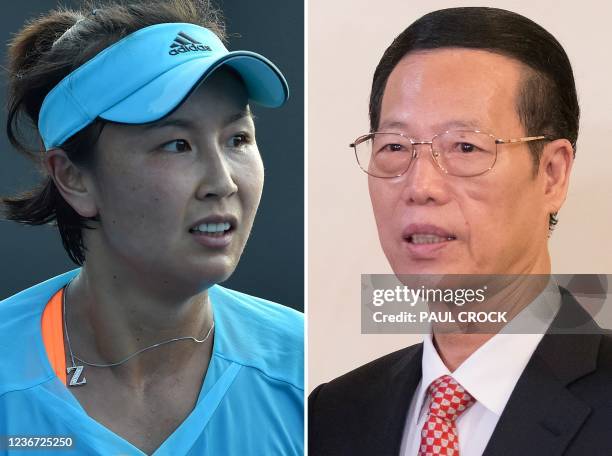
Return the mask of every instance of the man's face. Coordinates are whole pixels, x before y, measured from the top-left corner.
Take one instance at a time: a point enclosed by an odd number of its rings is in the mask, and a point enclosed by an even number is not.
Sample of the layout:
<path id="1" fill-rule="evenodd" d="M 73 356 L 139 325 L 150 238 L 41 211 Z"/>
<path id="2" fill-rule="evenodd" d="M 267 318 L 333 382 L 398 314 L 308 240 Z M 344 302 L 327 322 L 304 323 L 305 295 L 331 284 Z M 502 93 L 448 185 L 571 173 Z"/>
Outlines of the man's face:
<path id="1" fill-rule="evenodd" d="M 545 178 L 541 172 L 534 176 L 532 156 L 526 143 L 498 145 L 497 161 L 490 172 L 474 177 L 457 177 L 445 174 L 432 160 L 430 145 L 417 145 L 418 158 L 413 160 L 408 171 L 400 177 L 389 179 L 369 177 L 369 188 L 380 239 L 384 251 L 396 275 L 422 273 L 503 274 L 547 273 L 550 267 L 547 248 L 548 214 L 550 210 L 544 198 Z M 501 139 L 520 138 L 526 135 L 517 113 L 517 101 L 523 68 L 520 63 L 507 57 L 485 51 L 456 48 L 410 53 L 400 61 L 389 77 L 383 96 L 378 131 L 404 133 L 417 140 L 428 141 L 435 135 L 453 129 L 480 130 Z"/>

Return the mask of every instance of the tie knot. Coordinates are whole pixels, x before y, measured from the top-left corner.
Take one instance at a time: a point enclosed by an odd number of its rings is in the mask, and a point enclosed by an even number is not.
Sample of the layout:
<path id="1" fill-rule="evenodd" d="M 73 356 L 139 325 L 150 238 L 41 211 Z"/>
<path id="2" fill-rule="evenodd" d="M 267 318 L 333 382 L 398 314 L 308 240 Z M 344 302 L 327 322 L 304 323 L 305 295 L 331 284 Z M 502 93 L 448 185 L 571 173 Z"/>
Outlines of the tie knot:
<path id="1" fill-rule="evenodd" d="M 428 389 L 431 400 L 429 414 L 448 421 L 454 421 L 476 401 L 472 397 L 452 376 L 445 375 L 438 378 L 432 382 Z"/>

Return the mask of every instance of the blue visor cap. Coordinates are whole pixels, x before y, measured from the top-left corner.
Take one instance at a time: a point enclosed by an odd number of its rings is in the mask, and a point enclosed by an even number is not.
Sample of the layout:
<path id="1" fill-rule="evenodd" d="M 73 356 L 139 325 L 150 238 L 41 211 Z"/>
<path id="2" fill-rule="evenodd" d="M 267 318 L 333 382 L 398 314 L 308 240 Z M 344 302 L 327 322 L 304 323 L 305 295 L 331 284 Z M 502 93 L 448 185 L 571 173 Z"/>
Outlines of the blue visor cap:
<path id="1" fill-rule="evenodd" d="M 131 34 L 102 51 L 63 79 L 46 97 L 41 108 L 38 125 L 46 150 L 57 147 L 98 118 L 120 123 L 141 124 L 156 121 L 170 113 L 181 104 L 194 88 L 216 69 L 222 66 L 231 67 L 243 78 L 251 101 L 267 107 L 279 107 L 287 100 L 289 92 L 287 82 L 278 68 L 264 56 L 248 51 L 228 51 L 218 37 L 210 30 L 193 24 L 183 23 L 166 23 L 146 27 Z"/>

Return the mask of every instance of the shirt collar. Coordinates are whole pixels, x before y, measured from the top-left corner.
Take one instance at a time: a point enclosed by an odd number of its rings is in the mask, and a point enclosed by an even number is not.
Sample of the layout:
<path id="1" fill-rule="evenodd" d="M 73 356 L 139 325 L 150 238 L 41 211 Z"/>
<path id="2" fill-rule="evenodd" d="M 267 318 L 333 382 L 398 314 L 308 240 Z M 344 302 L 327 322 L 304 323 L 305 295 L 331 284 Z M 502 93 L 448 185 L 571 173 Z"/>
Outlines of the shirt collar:
<path id="1" fill-rule="evenodd" d="M 546 288 L 498 334 L 492 337 L 451 373 L 441 359 L 433 343 L 431 333 L 425 336 L 423 346 L 422 369 L 422 379 L 418 389 L 417 401 L 415 410 L 421 411 L 426 399 L 427 390 L 432 381 L 443 375 L 450 375 L 470 393 L 481 404 L 499 417 L 503 410 L 520 376 L 547 329 L 552 322 L 561 305 L 561 297 L 558 286 L 552 277 Z M 523 334 L 517 334 L 520 330 Z"/>

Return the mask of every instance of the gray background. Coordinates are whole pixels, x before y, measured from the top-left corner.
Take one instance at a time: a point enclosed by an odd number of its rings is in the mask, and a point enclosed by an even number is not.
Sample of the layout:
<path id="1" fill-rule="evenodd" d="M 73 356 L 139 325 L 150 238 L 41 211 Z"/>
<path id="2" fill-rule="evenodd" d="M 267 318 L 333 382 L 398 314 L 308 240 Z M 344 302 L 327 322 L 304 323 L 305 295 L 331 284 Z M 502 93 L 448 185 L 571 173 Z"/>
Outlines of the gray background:
<path id="1" fill-rule="evenodd" d="M 304 130 L 304 62 L 304 18 L 302 1 L 259 0 L 255 2 L 236 0 L 217 0 L 225 14 L 230 50 L 245 49 L 261 53 L 277 64 L 289 82 L 291 94 L 289 102 L 281 109 L 271 110 L 255 107 L 257 137 L 266 170 L 266 179 L 262 201 L 250 240 L 236 272 L 224 285 L 251 294 L 303 310 L 304 219 L 304 180 Z M 63 249 L 60 238 L 55 228 L 22 226 L 12 222 L 0 221 L 0 300 L 27 287 L 75 267 Z M 0 135 L 0 196 L 28 189 L 38 180 L 38 175 L 29 161 L 20 156 L 9 145 L 6 133 Z M 6 67 L 6 43 L 27 19 L 56 7 L 58 3 L 53 0 L 28 0 L 28 1 L 4 3 L 1 8 L 0 21 L 1 46 L 0 57 L 2 68 Z M 2 82 L 0 123 L 3 129 L 6 123 L 5 97 L 6 93 L 5 69 L 0 76 Z M 63 1 L 64 6 L 77 6 L 79 1 Z"/>

